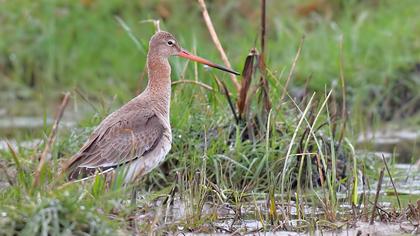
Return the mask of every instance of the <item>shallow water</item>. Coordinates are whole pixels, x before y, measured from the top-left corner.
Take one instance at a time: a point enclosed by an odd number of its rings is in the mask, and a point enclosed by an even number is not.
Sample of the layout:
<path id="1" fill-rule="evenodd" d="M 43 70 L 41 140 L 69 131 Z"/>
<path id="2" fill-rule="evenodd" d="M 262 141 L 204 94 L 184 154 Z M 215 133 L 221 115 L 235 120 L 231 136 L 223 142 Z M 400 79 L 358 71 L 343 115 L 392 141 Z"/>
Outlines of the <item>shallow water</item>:
<path id="1" fill-rule="evenodd" d="M 15 150 L 19 149 L 17 148 L 33 149 L 37 147 L 44 142 L 43 141 L 42 139 L 35 139 L 24 141 L 19 141 L 19 142 L 13 139 L 9 139 L 7 140 L 0 140 L 0 150 L 9 150 L 8 145 L 9 144 Z"/>
<path id="2" fill-rule="evenodd" d="M 385 129 L 378 130 L 374 132 L 370 131 L 367 131 L 359 135 L 357 142 L 358 146 L 359 146 L 366 150 L 375 152 L 380 155 L 383 154 L 387 157 L 391 157 L 395 154 L 397 163 L 412 163 L 414 160 L 414 163 L 420 160 L 420 129 L 416 128 L 383 128 Z"/>
<path id="3" fill-rule="evenodd" d="M 48 105 L 44 105 L 38 101 L 27 99 L 29 100 L 22 100 L 11 99 L 3 101 L 0 101 L 0 139 L 6 139 L 4 138 L 14 139 L 24 137 L 36 137 L 43 138 L 43 132 L 44 128 L 50 128 L 55 120 L 55 116 L 61 101 L 59 97 L 55 99 L 52 99 Z M 70 100 L 64 111 L 62 119 L 60 121 L 60 129 L 64 128 L 66 129 L 74 127 L 84 116 L 92 111 L 92 107 L 86 104 L 79 104 L 72 100 Z"/>
<path id="4" fill-rule="evenodd" d="M 257 235 L 261 234 L 266 235 L 307 235 L 306 229 L 312 228 L 310 235 L 385 235 L 420 234 L 420 229 L 415 227 L 415 222 L 411 222 L 403 220 L 399 223 L 387 222 L 386 223 L 377 221 L 372 225 L 361 219 L 356 220 L 340 221 L 333 223 L 324 220 L 322 209 L 316 209 L 315 218 L 311 218 L 311 213 L 313 210 L 309 207 L 305 207 L 308 211 L 304 220 L 292 219 L 277 223 L 273 226 L 268 220 L 264 220 L 268 212 L 267 205 L 265 200 L 256 200 L 258 201 L 247 203 L 243 203 L 240 208 L 240 212 L 233 210 L 234 206 L 222 205 L 216 205 L 209 203 L 205 203 L 200 213 L 200 217 L 204 217 L 210 215 L 217 216 L 217 220 L 212 220 L 200 228 L 203 232 L 215 230 L 218 233 L 185 233 L 185 235 L 239 235 L 244 234 Z M 177 222 L 188 222 L 195 214 L 190 210 L 194 208 L 194 204 L 185 200 L 180 200 L 178 195 L 175 199 L 173 204 L 168 208 L 160 201 L 156 202 L 156 209 L 160 205 L 160 210 L 140 214 L 135 217 L 140 221 L 147 220 L 148 217 L 156 217 L 163 218 L 166 225 L 177 224 Z M 343 216 L 347 215 L 349 219 L 352 219 L 350 206 L 341 206 L 340 211 Z M 291 209 L 292 215 L 296 216 L 296 207 L 294 202 L 289 202 L 287 207 Z M 380 202 L 381 209 L 390 209 L 391 204 L 388 202 Z M 185 232 L 189 230 L 186 226 L 178 226 L 179 232 Z M 278 205 L 277 214 L 282 214 L 281 207 Z M 261 214 L 262 218 L 258 219 L 257 214 Z"/>
<path id="5" fill-rule="evenodd" d="M 317 230 L 310 235 L 319 236 L 354 236 L 358 235 L 363 236 L 390 236 L 406 234 L 411 235 L 415 235 L 420 233 L 414 227 L 409 224 L 403 223 L 400 224 L 375 222 L 373 226 L 366 222 L 356 222 L 351 228 L 347 228 L 338 230 L 331 231 L 323 230 Z M 288 236 L 309 235 L 303 232 L 300 233 L 291 231 L 262 232 L 258 231 L 254 231 L 251 235 L 260 235 L 260 234 L 268 236 Z M 230 233 L 202 234 L 204 233 L 186 233 L 183 235 L 193 235 L 197 236 L 204 235 L 213 235 L 218 236 L 227 235 L 231 235 Z M 243 225 L 250 226 L 255 228 L 259 227 L 259 224 L 255 222 L 248 222 Z"/>

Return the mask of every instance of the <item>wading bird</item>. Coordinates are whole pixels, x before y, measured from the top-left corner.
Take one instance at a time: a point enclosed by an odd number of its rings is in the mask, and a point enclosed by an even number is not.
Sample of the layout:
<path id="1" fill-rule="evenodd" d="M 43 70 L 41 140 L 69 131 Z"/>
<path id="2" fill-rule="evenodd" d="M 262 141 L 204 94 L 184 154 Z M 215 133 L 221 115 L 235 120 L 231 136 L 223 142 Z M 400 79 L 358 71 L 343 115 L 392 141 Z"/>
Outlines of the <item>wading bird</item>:
<path id="1" fill-rule="evenodd" d="M 124 183 L 129 183 L 146 174 L 159 165 L 164 159 L 171 147 L 172 135 L 169 117 L 171 90 L 171 67 L 168 61 L 169 56 L 177 56 L 185 58 L 231 73 L 240 75 L 236 72 L 211 62 L 205 59 L 191 54 L 180 47 L 174 36 L 167 32 L 160 31 L 153 35 L 149 43 L 149 49 L 147 57 L 148 79 L 148 84 L 145 90 L 126 104 L 106 117 L 93 132 L 78 153 L 73 156 L 63 167 L 63 173 L 67 174 L 69 180 L 87 177 L 96 173 L 112 173 L 116 170 L 124 170 Z"/>

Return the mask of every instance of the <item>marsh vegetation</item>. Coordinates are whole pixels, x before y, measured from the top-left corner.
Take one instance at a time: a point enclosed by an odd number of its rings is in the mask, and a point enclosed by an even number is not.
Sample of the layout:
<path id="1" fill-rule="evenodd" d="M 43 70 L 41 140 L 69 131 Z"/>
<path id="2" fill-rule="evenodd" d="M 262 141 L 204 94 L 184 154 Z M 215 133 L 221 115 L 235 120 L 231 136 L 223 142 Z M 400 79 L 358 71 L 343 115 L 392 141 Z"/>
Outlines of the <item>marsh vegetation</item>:
<path id="1" fill-rule="evenodd" d="M 90 180 L 69 184 L 58 178 L 61 163 L 77 151 L 97 124 L 108 114 L 141 92 L 147 83 L 145 63 L 148 40 L 157 28 L 148 19 L 158 19 L 162 29 L 172 32 L 186 49 L 215 61 L 223 62 L 202 16 L 202 8 L 197 1 L 163 1 L 23 0 L 0 2 L 0 235 L 98 235 L 218 233 L 235 234 L 282 233 L 320 233 L 383 234 L 420 233 L 420 112 L 420 5 L 417 0 L 393 1 L 330 1 L 326 0 L 286 1 L 262 1 L 206 1 L 208 12 L 232 68 L 242 71 L 242 76 L 233 79 L 229 75 L 177 58 L 171 58 L 172 80 L 171 122 L 173 135 L 172 148 L 164 163 L 132 187 L 116 182 L 108 186 L 100 176 Z M 139 192 L 135 198 L 131 193 L 134 187 Z M 69 103 L 60 108 L 64 97 Z M 40 159 L 47 160 L 39 170 Z M 57 119 L 60 110 L 64 115 Z"/>

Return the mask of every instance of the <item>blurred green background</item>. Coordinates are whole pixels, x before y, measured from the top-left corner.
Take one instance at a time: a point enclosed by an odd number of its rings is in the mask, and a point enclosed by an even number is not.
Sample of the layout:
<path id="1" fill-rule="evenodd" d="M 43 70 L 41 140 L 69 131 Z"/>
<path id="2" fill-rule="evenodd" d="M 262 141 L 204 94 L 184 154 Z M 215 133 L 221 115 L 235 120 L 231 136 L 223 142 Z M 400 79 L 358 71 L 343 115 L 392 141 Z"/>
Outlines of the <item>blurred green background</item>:
<path id="1" fill-rule="evenodd" d="M 149 19 L 160 19 L 161 28 L 174 34 L 185 48 L 214 61 L 222 62 L 212 42 L 201 16 L 200 7 L 196 1 L 158 1 L 146 0 L 138 1 L 58 0 L 18 1 L 0 1 L 0 104 L 6 116 L 50 114 L 62 92 L 69 91 L 84 95 L 93 104 L 112 100 L 114 95 L 116 100 L 111 106 L 116 108 L 137 94 L 146 86 L 147 78 L 141 75 L 145 68 L 145 51 L 140 50 L 115 18 L 120 17 L 131 29 L 136 37 L 147 47 L 148 40 L 155 31 L 153 24 L 140 22 Z M 348 101 L 354 114 L 370 113 L 380 115 L 380 119 L 388 120 L 403 117 L 412 117 L 419 109 L 420 104 L 418 92 L 420 88 L 419 76 L 420 50 L 420 4 L 418 0 L 388 1 L 367 0 L 333 1 L 322 0 L 284 1 L 267 0 L 267 65 L 269 70 L 272 99 L 275 104 L 288 73 L 302 36 L 306 38 L 293 78 L 291 88 L 298 87 L 311 77 L 310 88 L 323 94 L 325 89 L 336 87 L 339 83 L 340 42 L 343 38 L 343 56 L 344 74 L 347 84 Z M 260 10 L 259 1 L 214 0 L 206 2 L 215 27 L 234 69 L 241 71 L 246 56 L 251 48 L 259 45 Z M 172 110 L 187 106 L 193 107 L 198 93 L 207 93 L 192 85 L 181 85 L 174 87 Z M 203 82 L 214 85 L 212 74 L 225 78 L 230 87 L 228 75 L 220 72 L 205 72 L 200 65 L 198 77 Z M 187 62 L 183 59 L 172 58 L 173 80 L 178 80 Z M 184 79 L 194 79 L 194 65 L 190 64 Z M 400 110 L 407 102 L 410 109 Z M 220 102 L 226 107 L 225 101 L 221 98 Z M 394 113 L 402 113 L 395 118 Z"/>

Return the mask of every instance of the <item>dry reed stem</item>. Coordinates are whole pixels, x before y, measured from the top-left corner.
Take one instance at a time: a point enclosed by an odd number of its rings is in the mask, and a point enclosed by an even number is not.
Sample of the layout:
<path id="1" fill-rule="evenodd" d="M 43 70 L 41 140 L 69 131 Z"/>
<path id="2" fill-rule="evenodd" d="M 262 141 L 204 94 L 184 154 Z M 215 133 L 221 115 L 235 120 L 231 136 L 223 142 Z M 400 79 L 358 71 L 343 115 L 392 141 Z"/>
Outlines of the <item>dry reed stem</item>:
<path id="1" fill-rule="evenodd" d="M 261 0 L 261 54 L 264 55 L 265 55 L 265 51 L 266 33 L 266 0 Z"/>
<path id="2" fill-rule="evenodd" d="M 55 119 L 52 129 L 48 138 L 48 140 L 44 149 L 40 156 L 40 161 L 36 170 L 35 173 L 34 181 L 32 187 L 36 187 L 39 183 L 40 174 L 47 160 L 47 155 L 50 150 L 51 147 L 55 141 L 55 138 L 58 130 L 59 124 L 62 118 L 65 109 L 68 103 L 70 94 L 68 91 L 64 96 Z"/>
<path id="3" fill-rule="evenodd" d="M 222 59 L 226 67 L 231 68 L 231 65 L 221 44 L 218 37 L 208 12 L 204 0 L 198 0 L 199 5 L 200 5 L 203 17 L 213 42 L 215 46 L 219 52 Z M 230 78 L 234 85 L 237 91 L 238 94 L 240 90 L 240 85 L 235 76 L 236 75 L 230 74 Z"/>
<path id="4" fill-rule="evenodd" d="M 287 91 L 288 85 L 294 72 L 297 62 L 299 58 L 305 37 L 303 36 L 301 39 L 298 49 L 298 50 L 295 57 L 287 79 L 285 85 L 284 85 L 282 94 L 280 100 L 282 101 L 286 95 L 287 93 Z"/>
<path id="5" fill-rule="evenodd" d="M 272 105 L 269 96 L 269 86 L 267 78 L 267 72 L 265 60 L 266 42 L 266 0 L 261 0 L 261 23 L 260 21 L 261 27 L 261 53 L 259 59 L 259 67 L 261 74 L 260 78 L 261 88 L 261 92 L 260 96 L 262 97 L 263 105 L 262 114 L 264 118 L 271 109 Z"/>

